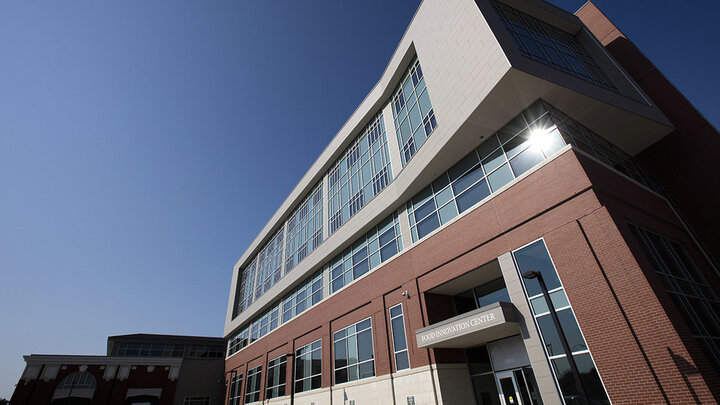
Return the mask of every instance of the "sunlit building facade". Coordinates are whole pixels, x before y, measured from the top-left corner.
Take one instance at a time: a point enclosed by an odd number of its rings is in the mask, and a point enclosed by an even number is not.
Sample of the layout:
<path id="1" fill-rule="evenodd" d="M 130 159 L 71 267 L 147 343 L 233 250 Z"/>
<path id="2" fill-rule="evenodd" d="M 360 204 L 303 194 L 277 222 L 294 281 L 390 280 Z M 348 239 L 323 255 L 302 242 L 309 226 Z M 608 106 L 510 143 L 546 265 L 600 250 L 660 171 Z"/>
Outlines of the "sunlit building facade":
<path id="1" fill-rule="evenodd" d="M 666 170 L 668 165 L 686 170 L 714 163 L 702 149 L 692 156 L 670 153 L 685 142 L 716 145 L 720 136 L 682 96 L 657 89 L 672 87 L 666 79 L 646 80 L 650 63 L 590 2 L 574 15 L 539 0 L 423 0 L 379 81 L 234 266 L 226 322 L 226 404 L 235 405 L 259 402 L 293 404 L 576 404 L 713 402 L 720 396 L 720 278 L 714 259 L 720 246 L 713 230 L 714 212 L 699 214 L 704 204 L 720 204 L 718 195 L 705 195 L 699 187 L 687 188 Z M 688 117 L 710 129 L 698 134 Z"/>

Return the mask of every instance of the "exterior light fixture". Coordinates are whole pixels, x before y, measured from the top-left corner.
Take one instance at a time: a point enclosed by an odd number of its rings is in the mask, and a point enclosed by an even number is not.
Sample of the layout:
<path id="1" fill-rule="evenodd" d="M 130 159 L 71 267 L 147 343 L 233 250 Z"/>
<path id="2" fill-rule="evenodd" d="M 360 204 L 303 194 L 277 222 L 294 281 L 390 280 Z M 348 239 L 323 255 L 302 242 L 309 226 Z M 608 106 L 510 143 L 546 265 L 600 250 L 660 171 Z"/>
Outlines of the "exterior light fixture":
<path id="1" fill-rule="evenodd" d="M 522 277 L 526 279 L 537 279 L 548 308 L 556 330 L 558 334 L 571 369 L 574 379 L 575 384 L 578 389 L 581 401 L 584 404 L 589 404 L 588 397 L 585 392 L 580 376 L 579 370 L 572 354 L 571 349 L 561 325 L 542 275 L 539 271 L 529 270 L 522 273 Z"/>

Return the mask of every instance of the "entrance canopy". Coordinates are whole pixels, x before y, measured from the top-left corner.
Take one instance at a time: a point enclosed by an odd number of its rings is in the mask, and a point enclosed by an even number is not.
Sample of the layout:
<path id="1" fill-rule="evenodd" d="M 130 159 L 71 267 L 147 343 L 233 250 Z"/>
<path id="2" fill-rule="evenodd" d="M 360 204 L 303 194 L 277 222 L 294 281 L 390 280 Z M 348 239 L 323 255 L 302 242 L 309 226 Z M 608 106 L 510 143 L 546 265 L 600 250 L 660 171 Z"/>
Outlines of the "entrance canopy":
<path id="1" fill-rule="evenodd" d="M 462 348 L 475 346 L 481 343 L 514 335 L 520 333 L 515 307 L 511 303 L 503 302 L 497 302 L 462 314 L 415 331 L 418 348 Z"/>

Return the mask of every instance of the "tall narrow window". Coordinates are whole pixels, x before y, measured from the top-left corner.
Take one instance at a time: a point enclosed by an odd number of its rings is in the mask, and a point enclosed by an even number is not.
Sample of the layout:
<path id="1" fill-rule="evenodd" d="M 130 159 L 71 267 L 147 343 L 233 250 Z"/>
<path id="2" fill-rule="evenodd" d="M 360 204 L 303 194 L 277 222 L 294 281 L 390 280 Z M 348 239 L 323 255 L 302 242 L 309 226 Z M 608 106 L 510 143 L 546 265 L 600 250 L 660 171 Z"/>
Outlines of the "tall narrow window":
<path id="1" fill-rule="evenodd" d="M 593 360 L 560 281 L 556 270 L 543 240 L 539 240 L 512 253 L 520 274 L 531 270 L 539 272 L 543 277 L 562 329 L 566 337 L 571 353 L 566 353 L 563 348 L 563 343 L 554 324 L 539 283 L 536 279 L 526 279 L 521 277 L 536 321 L 541 333 L 545 348 L 553 367 L 558 384 L 567 403 L 575 403 L 580 391 L 574 382 L 574 378 L 568 357 L 571 354 L 578 369 L 583 387 L 590 403 L 597 404 L 610 404 L 609 400 Z"/>
<path id="2" fill-rule="evenodd" d="M 410 368 L 409 358 L 405 328 L 402 304 L 397 304 L 389 309 L 391 325 L 392 341 L 393 343 L 396 371 L 398 371 Z"/>
<path id="3" fill-rule="evenodd" d="M 368 318 L 358 323 L 350 326 L 334 333 L 334 357 L 335 383 L 337 384 L 375 376 L 374 363 L 374 354 L 371 321 L 372 319 Z"/>
<path id="4" fill-rule="evenodd" d="M 321 388 L 321 340 L 318 340 L 296 350 L 295 377 L 295 391 L 297 393 Z"/>
<path id="5" fill-rule="evenodd" d="M 267 244 L 263 250 L 258 255 L 257 275 L 255 285 L 255 297 L 256 301 L 261 296 L 275 284 L 279 281 L 282 276 L 283 262 L 283 246 L 284 232 L 281 228 Z"/>
<path id="6" fill-rule="evenodd" d="M 391 101 L 395 125 L 401 151 L 402 165 L 406 165 L 438 125 L 437 123 L 419 61 L 415 59 L 401 81 Z"/>
<path id="7" fill-rule="evenodd" d="M 714 363 L 716 368 L 720 370 L 720 302 L 684 248 L 678 243 L 636 226 L 630 225 L 632 230 L 640 241 L 644 251 L 673 301 L 682 313 L 695 338 L 698 340 L 709 359 Z"/>
<path id="8" fill-rule="evenodd" d="M 392 180 L 388 147 L 382 113 L 374 117 L 366 127 L 328 171 L 328 208 L 329 234 L 333 233 L 385 188 Z"/>
<path id="9" fill-rule="evenodd" d="M 255 402 L 259 401 L 260 397 L 261 383 L 261 375 L 262 365 L 258 365 L 258 366 L 249 370 L 247 378 L 245 399 L 244 403 L 248 403 Z"/>
<path id="10" fill-rule="evenodd" d="M 321 244 L 323 240 L 323 190 L 322 181 L 320 181 L 299 206 L 290 216 L 286 222 L 286 227 L 285 268 L 285 273 L 290 271 Z"/>
<path id="11" fill-rule="evenodd" d="M 231 382 L 229 396 L 229 405 L 240 405 L 242 400 L 241 395 L 242 397 L 241 391 L 243 378 L 243 374 L 238 374 L 231 378 Z"/>
<path id="12" fill-rule="evenodd" d="M 236 292 L 235 303 L 235 307 L 233 313 L 233 319 L 236 317 L 246 309 L 254 302 L 255 296 L 255 278 L 258 261 L 256 256 L 251 263 L 245 268 L 239 270 Z"/>
<path id="13" fill-rule="evenodd" d="M 286 387 L 286 355 L 283 355 L 268 362 L 267 375 L 266 395 L 266 399 L 276 398 L 285 395 Z"/>

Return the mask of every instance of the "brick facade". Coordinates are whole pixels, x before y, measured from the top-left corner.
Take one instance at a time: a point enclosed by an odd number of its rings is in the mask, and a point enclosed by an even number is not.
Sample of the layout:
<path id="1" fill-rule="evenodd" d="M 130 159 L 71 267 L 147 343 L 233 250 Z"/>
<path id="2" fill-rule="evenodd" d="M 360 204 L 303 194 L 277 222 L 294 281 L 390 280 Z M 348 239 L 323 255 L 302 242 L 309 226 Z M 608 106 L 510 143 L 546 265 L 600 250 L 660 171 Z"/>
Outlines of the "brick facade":
<path id="1" fill-rule="evenodd" d="M 708 403 L 718 394 L 717 378 L 646 260 L 632 254 L 639 251 L 625 222 L 633 222 L 689 244 L 689 237 L 661 197 L 583 154 L 570 149 L 527 177 L 369 274 L 229 358 L 225 367 L 245 369 L 260 364 L 269 352 L 279 352 L 323 338 L 323 388 L 332 386 L 332 332 L 368 317 L 372 316 L 376 371 L 379 377 L 393 372 L 387 313 L 390 306 L 403 301 L 410 359 L 413 368 L 434 364 L 464 362 L 463 349 L 417 349 L 413 331 L 453 315 L 452 304 L 444 297 L 425 292 L 495 259 L 502 254 L 544 237 L 611 400 L 616 403 L 637 403 L 639 390 L 644 401 L 681 403 L 697 398 Z M 695 261 L 706 270 L 706 276 L 716 284 L 717 278 L 703 257 L 694 252 Z"/>

